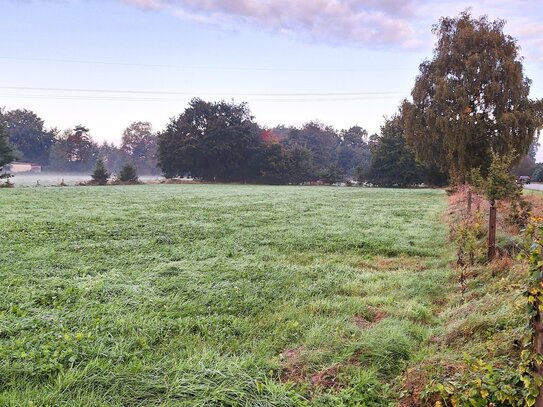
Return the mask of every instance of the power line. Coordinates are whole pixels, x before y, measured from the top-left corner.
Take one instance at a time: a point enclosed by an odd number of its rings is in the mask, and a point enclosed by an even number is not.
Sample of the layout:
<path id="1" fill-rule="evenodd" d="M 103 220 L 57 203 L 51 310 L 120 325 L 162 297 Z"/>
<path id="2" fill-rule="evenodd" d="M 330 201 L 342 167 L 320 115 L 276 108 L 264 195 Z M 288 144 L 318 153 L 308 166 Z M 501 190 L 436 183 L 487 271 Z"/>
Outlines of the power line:
<path id="1" fill-rule="evenodd" d="M 0 97 L 5 97 L 27 99 L 67 100 L 94 101 L 111 101 L 134 102 L 185 102 L 181 99 L 167 98 L 134 97 L 126 96 L 125 97 L 105 96 L 73 95 L 58 95 L 36 94 L 14 94 L 2 93 Z M 392 96 L 373 96 L 369 97 L 359 96 L 360 97 L 350 96 L 346 97 L 335 97 L 299 98 L 294 99 L 290 98 L 275 99 L 250 97 L 249 99 L 259 102 L 279 102 L 283 103 L 294 102 L 337 102 L 363 100 L 374 100 L 395 98 Z"/>
<path id="2" fill-rule="evenodd" d="M 378 92 L 348 92 L 302 93 L 223 93 L 193 92 L 163 91 L 129 90 L 109 89 L 68 88 L 34 87 L 6 86 L 0 86 L 0 89 L 11 90 L 40 91 L 68 92 L 91 93 L 127 94 L 163 95 L 193 96 L 197 94 L 209 96 L 221 96 L 225 97 L 236 96 L 244 97 L 253 96 L 280 97 L 314 97 L 325 96 L 329 97 L 334 96 L 372 96 L 395 95 L 403 95 L 407 92 L 394 92 L 390 91 Z"/>

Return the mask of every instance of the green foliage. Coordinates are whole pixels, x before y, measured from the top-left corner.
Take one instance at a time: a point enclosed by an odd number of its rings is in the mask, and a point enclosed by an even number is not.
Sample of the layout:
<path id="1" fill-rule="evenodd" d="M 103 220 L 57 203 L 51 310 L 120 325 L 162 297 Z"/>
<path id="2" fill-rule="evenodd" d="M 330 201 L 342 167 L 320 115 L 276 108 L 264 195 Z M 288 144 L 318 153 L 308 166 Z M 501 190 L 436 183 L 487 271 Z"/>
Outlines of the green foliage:
<path id="1" fill-rule="evenodd" d="M 253 166 L 254 151 L 260 149 L 260 130 L 254 121 L 246 103 L 239 104 L 223 102 L 210 103 L 196 98 L 191 101 L 189 105 L 181 115 L 171 120 L 165 131 L 159 134 L 158 147 L 158 162 L 166 177 L 182 176 L 190 172 L 193 176 L 212 181 L 241 181 L 252 180 L 258 176 L 258 171 Z"/>
<path id="2" fill-rule="evenodd" d="M 13 149 L 8 140 L 3 123 L 0 122 L 0 171 L 3 166 L 9 163 L 14 160 L 14 156 Z"/>
<path id="3" fill-rule="evenodd" d="M 353 177 L 355 181 L 356 181 L 361 184 L 361 183 L 365 182 L 367 177 L 366 169 L 367 168 L 362 165 L 358 165 L 355 169 Z"/>
<path id="4" fill-rule="evenodd" d="M 524 75 L 518 44 L 514 38 L 503 33 L 504 21 L 488 21 L 487 17 L 472 18 L 469 12 L 465 11 L 455 18 L 443 17 L 433 30 L 438 37 L 432 60 L 421 63 L 420 71 L 411 94 L 414 102 L 404 101 L 402 108 L 402 115 L 409 144 L 414 147 L 418 158 L 424 163 L 437 165 L 450 176 L 450 180 L 462 184 L 472 168 L 481 168 L 482 174 L 486 175 L 491 163 L 490 150 L 502 155 L 509 155 L 514 149 L 518 154 L 513 164 L 527 154 L 541 123 L 536 104 L 529 99 L 530 81 Z"/>
<path id="5" fill-rule="evenodd" d="M 537 336 L 543 334 L 537 331 L 540 327 L 542 322 L 539 317 L 543 311 L 543 288 L 542 284 L 543 276 L 543 218 L 539 217 L 534 217 L 524 232 L 526 247 L 523 257 L 528 261 L 528 276 L 526 290 L 524 294 L 527 300 L 528 318 L 529 320 L 523 340 L 523 346 L 521 354 L 521 362 L 518 369 L 522 376 L 522 380 L 530 396 L 525 397 L 526 405 L 531 406 L 535 404 L 535 400 L 543 383 L 543 377 L 537 373 L 537 366 L 543 365 L 543 355 L 534 352 Z"/>
<path id="6" fill-rule="evenodd" d="M 124 130 L 121 141 L 120 151 L 125 156 L 124 159 L 134 163 L 139 173 L 156 173 L 157 169 L 157 144 L 158 140 L 156 135 L 153 131 L 151 123 L 138 121 L 133 123 Z"/>
<path id="7" fill-rule="evenodd" d="M 491 202 L 498 200 L 514 197 L 518 194 L 518 187 L 515 182 L 515 178 L 510 172 L 515 155 L 514 154 L 502 155 L 493 152 L 487 176 L 483 177 L 479 168 L 472 169 L 470 175 L 470 182 L 474 188 Z"/>
<path id="8" fill-rule="evenodd" d="M 402 124 L 400 118 L 397 116 L 391 119 L 387 119 L 381 130 L 381 136 L 376 142 L 372 150 L 372 159 L 367 178 L 372 183 L 383 186 L 398 186 L 405 187 L 423 182 L 423 169 L 415 160 L 414 153 L 407 148 L 404 137 Z"/>
<path id="9" fill-rule="evenodd" d="M 440 220 L 445 207 L 444 192 L 436 190 L 393 190 L 349 188 L 206 185 L 142 185 L 137 187 L 21 188 L 0 195 L 0 234 L 10 239 L 0 239 L 0 321 L 0 405 L 17 406 L 180 406 L 389 406 L 395 404 L 400 373 L 427 348 L 426 340 L 439 328 L 441 319 L 424 316 L 437 313 L 444 293 L 453 291 L 446 250 L 446 231 Z M 311 378 L 328 371 L 337 387 L 314 385 Z M 304 368 L 299 378 L 284 376 L 290 366 Z M 296 350 L 300 357 L 293 361 L 288 358 L 289 350 Z"/>
<path id="10" fill-rule="evenodd" d="M 338 166 L 345 175 L 353 176 L 356 168 L 361 165 L 365 167 L 368 167 L 371 161 L 371 153 L 369 145 L 366 141 L 368 138 L 368 134 L 366 130 L 358 126 L 354 126 L 347 130 L 343 130 L 340 134 L 340 141 L 337 150 L 337 154 Z"/>
<path id="11" fill-rule="evenodd" d="M 133 164 L 128 163 L 123 166 L 120 171 L 117 177 L 118 180 L 125 183 L 138 183 L 139 181 L 136 168 Z"/>
<path id="12" fill-rule="evenodd" d="M 345 180 L 345 176 L 341 169 L 339 167 L 335 165 L 331 165 L 331 166 L 325 169 L 321 174 L 320 179 L 325 183 L 330 185 L 343 182 Z"/>
<path id="13" fill-rule="evenodd" d="M 261 177 L 260 182 L 275 184 L 298 184 L 315 179 L 311 152 L 307 149 L 298 145 L 289 146 L 285 146 L 279 143 L 273 143 L 265 146 L 263 150 L 264 158 L 260 164 L 261 168 L 260 173 Z"/>
<path id="14" fill-rule="evenodd" d="M 182 176 L 188 174 L 208 181 L 229 182 L 247 182 L 281 184 L 297 184 L 317 180 L 320 175 L 332 168 L 337 168 L 344 174 L 351 175 L 358 164 L 368 165 L 371 154 L 369 146 L 365 139 L 368 135 L 365 130 L 357 126 L 338 132 L 333 128 L 318 122 L 309 122 L 298 128 L 280 126 L 271 130 L 262 130 L 254 121 L 246 104 L 236 104 L 224 102 L 213 103 L 205 102 L 199 99 L 193 99 L 183 114 L 171 121 L 166 130 L 159 135 L 158 152 L 159 163 L 166 177 Z"/>
<path id="15" fill-rule="evenodd" d="M 335 129 L 331 126 L 327 126 L 319 122 L 308 122 L 299 129 L 295 128 L 290 131 L 284 141 L 287 146 L 297 145 L 301 146 L 310 151 L 313 158 L 314 167 L 317 172 L 321 172 L 333 165 L 338 165 L 338 148 L 342 147 L 341 150 L 346 154 L 343 159 L 340 165 L 350 166 L 347 150 L 349 145 L 355 149 L 349 152 L 354 153 L 359 151 L 357 139 L 362 137 L 363 130 L 351 129 L 347 138 L 346 143 L 341 144 L 341 140 Z M 355 143 L 356 147 L 351 143 Z"/>
<path id="16" fill-rule="evenodd" d="M 490 201 L 503 199 L 512 197 L 517 193 L 518 187 L 515 182 L 514 176 L 510 174 L 510 170 L 514 161 L 515 154 L 505 155 L 500 155 L 497 153 L 492 153 L 492 158 L 486 180 L 485 195 Z"/>
<path id="17" fill-rule="evenodd" d="M 43 120 L 31 111 L 23 109 L 18 109 L 1 113 L 0 111 L 0 121 L 4 122 L 10 143 L 18 153 L 20 159 L 26 161 L 35 162 L 45 166 L 49 163 L 49 154 L 55 140 L 55 136 L 54 131 L 45 129 Z"/>
<path id="18" fill-rule="evenodd" d="M 532 391 L 524 386 L 522 375 L 518 372 L 517 367 L 505 359 L 500 367 L 489 364 L 480 359 L 466 357 L 467 370 L 457 373 L 454 377 L 432 382 L 422 396 L 426 397 L 430 394 L 437 393 L 449 405 L 457 407 L 486 407 L 490 405 L 501 406 L 522 407 L 534 405 L 535 398 Z"/>
<path id="19" fill-rule="evenodd" d="M 511 198 L 510 203 L 510 207 L 509 212 L 506 216 L 505 221 L 509 224 L 518 226 L 523 228 L 527 226 L 532 210 L 533 209 L 532 204 L 523 197 L 523 188 L 519 186 L 516 190 Z"/>
<path id="20" fill-rule="evenodd" d="M 472 268 L 468 270 L 472 280 L 467 282 L 467 297 L 471 299 L 459 310 L 457 305 L 453 305 L 450 310 L 444 317 L 463 315 L 464 320 L 448 322 L 454 329 L 463 331 L 456 334 L 446 329 L 447 345 L 448 350 L 466 352 L 463 367 L 455 369 L 454 374 L 434 375 L 422 396 L 431 401 L 437 393 L 443 402 L 434 405 L 459 406 L 534 406 L 543 378 L 536 372 L 536 366 L 543 361 L 542 357 L 534 352 L 538 314 L 542 310 L 543 290 L 541 283 L 543 262 L 541 258 L 543 227 L 542 218 L 533 218 L 523 233 L 525 249 L 521 257 L 527 261 L 527 275 L 521 275 L 515 271 L 503 272 L 500 280 L 491 277 L 487 270 L 482 271 Z M 470 310 L 471 315 L 464 314 L 465 310 Z M 455 346 L 455 336 L 459 344 Z"/>
<path id="21" fill-rule="evenodd" d="M 105 167 L 104 163 L 102 159 L 98 159 L 96 163 L 96 166 L 94 171 L 91 176 L 93 181 L 97 184 L 100 185 L 106 185 L 110 176 Z"/>
<path id="22" fill-rule="evenodd" d="M 467 217 L 455 222 L 452 226 L 452 235 L 457 247 L 457 266 L 463 267 L 466 266 L 473 266 L 477 264 L 482 263 L 486 260 L 485 255 L 485 243 L 486 230 L 484 227 L 484 215 L 480 210 L 471 217 Z"/>
<path id="23" fill-rule="evenodd" d="M 98 150 L 97 144 L 93 141 L 88 129 L 81 125 L 77 125 L 73 130 L 67 130 L 61 133 L 57 138 L 50 152 L 50 169 L 58 171 L 77 172 L 90 172 L 94 168 Z"/>

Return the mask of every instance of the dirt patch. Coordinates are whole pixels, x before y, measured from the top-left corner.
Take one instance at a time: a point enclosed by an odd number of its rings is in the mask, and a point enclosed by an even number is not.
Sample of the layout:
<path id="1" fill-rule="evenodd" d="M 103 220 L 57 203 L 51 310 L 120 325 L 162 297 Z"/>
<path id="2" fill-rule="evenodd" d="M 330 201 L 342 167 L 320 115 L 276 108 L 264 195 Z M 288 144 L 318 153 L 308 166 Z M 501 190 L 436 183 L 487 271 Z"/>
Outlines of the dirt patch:
<path id="1" fill-rule="evenodd" d="M 302 346 L 297 348 L 289 349 L 281 353 L 281 357 L 284 359 L 284 366 L 280 374 L 280 381 L 285 382 L 289 382 L 300 383 L 308 380 L 312 388 L 319 388 L 329 390 L 336 392 L 344 388 L 345 384 L 339 379 L 339 375 L 343 369 L 349 366 L 360 366 L 359 359 L 362 351 L 357 351 L 351 355 L 348 359 L 341 363 L 338 363 L 323 369 L 311 375 L 308 374 L 307 367 L 303 361 L 302 356 L 304 349 Z"/>
<path id="2" fill-rule="evenodd" d="M 349 366 L 359 366 L 360 364 L 359 359 L 362 352 L 360 350 L 353 353 L 350 358 L 343 362 L 324 369 L 311 376 L 310 382 L 313 387 L 318 387 L 323 389 L 335 391 L 336 392 L 342 389 L 346 385 L 339 379 L 339 375 L 343 369 Z"/>
<path id="3" fill-rule="evenodd" d="M 341 390 L 345 385 L 339 381 L 337 376 L 342 365 L 336 365 L 320 371 L 311 377 L 310 382 L 312 386 L 337 391 Z"/>
<path id="4" fill-rule="evenodd" d="M 423 400 L 421 394 L 425 389 L 432 375 L 431 370 L 438 366 L 443 377 L 449 377 L 462 368 L 461 366 L 453 364 L 443 360 L 429 360 L 407 370 L 403 375 L 401 381 L 401 385 L 402 395 L 398 405 L 400 407 L 426 407 L 435 406 L 440 399 L 439 395 L 430 395 Z"/>
<path id="5" fill-rule="evenodd" d="M 490 263 L 491 273 L 492 271 L 492 276 L 496 276 L 502 274 L 513 266 L 514 262 L 513 261 L 510 257 L 506 256 L 501 257 L 501 256 L 496 258 Z"/>
<path id="6" fill-rule="evenodd" d="M 524 195 L 524 197 L 532 206 L 532 214 L 537 215 L 539 215 L 543 213 L 543 194 L 539 195 L 527 195 L 529 196 Z"/>
<path id="7" fill-rule="evenodd" d="M 375 257 L 375 258 L 364 260 L 356 263 L 356 267 L 366 270 L 377 271 L 389 271 L 406 270 L 423 271 L 429 269 L 423 257 Z"/>
<path id="8" fill-rule="evenodd" d="M 299 348 L 288 349 L 281 353 L 281 357 L 284 361 L 283 366 L 284 366 L 280 374 L 280 381 L 285 382 L 293 382 L 298 383 L 304 380 L 306 376 L 306 367 L 304 361 L 303 363 L 302 355 L 304 351 L 304 347 L 297 347 Z"/>
<path id="9" fill-rule="evenodd" d="M 355 316 L 353 319 L 354 324 L 361 329 L 369 329 L 373 327 L 388 316 L 386 312 L 380 309 L 376 308 L 371 308 L 370 312 L 371 316 L 369 319 L 363 316 L 359 315 Z"/>

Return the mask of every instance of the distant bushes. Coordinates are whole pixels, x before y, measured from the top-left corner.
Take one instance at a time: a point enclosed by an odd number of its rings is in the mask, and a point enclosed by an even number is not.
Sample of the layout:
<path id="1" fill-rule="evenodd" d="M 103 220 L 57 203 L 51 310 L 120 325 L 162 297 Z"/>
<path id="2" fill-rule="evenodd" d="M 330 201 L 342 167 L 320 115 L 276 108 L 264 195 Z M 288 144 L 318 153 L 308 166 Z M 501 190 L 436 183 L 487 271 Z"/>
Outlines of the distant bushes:
<path id="1" fill-rule="evenodd" d="M 115 183 L 130 184 L 136 184 L 140 183 L 135 166 L 131 164 L 125 164 L 121 169 L 116 178 Z"/>

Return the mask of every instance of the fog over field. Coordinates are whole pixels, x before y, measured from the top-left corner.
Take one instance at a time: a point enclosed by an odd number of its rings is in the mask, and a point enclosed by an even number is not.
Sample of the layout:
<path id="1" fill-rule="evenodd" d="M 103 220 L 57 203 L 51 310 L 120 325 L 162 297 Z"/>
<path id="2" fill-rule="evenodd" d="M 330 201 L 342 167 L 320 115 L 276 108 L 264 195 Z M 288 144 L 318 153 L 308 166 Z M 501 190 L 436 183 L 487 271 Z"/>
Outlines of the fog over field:
<path id="1" fill-rule="evenodd" d="M 79 173 L 22 173 L 21 174 L 17 174 L 9 181 L 15 184 L 15 187 L 35 187 L 58 186 L 63 182 L 68 186 L 75 186 L 82 182 L 91 181 L 91 174 Z M 164 179 L 164 178 L 158 175 L 149 175 L 147 176 L 139 176 L 140 180 L 145 183 L 151 183 L 158 182 Z"/>

